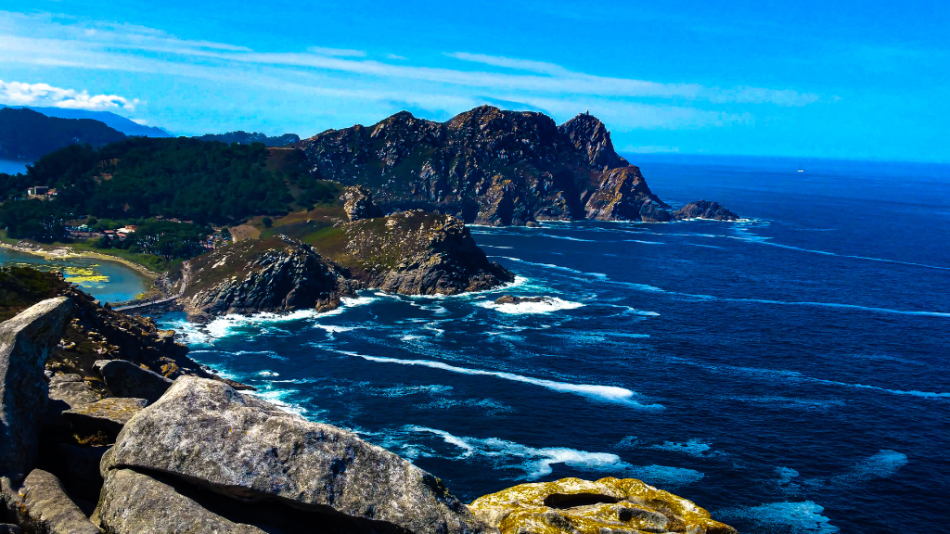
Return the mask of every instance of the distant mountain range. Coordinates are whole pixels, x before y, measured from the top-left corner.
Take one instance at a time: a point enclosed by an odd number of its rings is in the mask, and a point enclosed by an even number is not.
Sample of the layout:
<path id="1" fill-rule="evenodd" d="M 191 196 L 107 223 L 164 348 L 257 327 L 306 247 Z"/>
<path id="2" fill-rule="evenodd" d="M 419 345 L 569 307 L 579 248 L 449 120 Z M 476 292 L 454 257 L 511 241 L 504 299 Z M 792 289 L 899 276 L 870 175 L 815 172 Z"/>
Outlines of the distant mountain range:
<path id="1" fill-rule="evenodd" d="M 164 137 L 173 137 L 173 135 L 157 127 L 151 127 L 139 124 L 129 119 L 108 111 L 93 111 L 55 108 L 51 107 L 32 107 L 28 108 L 50 117 L 64 119 L 90 119 L 100 121 L 111 128 L 129 136 Z"/>
<path id="2" fill-rule="evenodd" d="M 0 113 L 0 159 L 32 162 L 44 155 L 60 148 L 73 144 L 87 144 L 97 147 L 125 139 L 126 135 L 97 120 L 52 118 L 33 110 L 24 108 L 1 108 Z"/>
<path id="3" fill-rule="evenodd" d="M 216 141 L 223 142 L 228 144 L 235 143 L 246 145 L 257 143 L 262 143 L 266 146 L 271 147 L 281 147 L 299 142 L 301 138 L 295 134 L 286 134 L 279 136 L 270 137 L 262 133 L 250 133 L 243 131 L 236 131 L 223 134 L 210 134 L 194 137 L 202 141 Z"/>

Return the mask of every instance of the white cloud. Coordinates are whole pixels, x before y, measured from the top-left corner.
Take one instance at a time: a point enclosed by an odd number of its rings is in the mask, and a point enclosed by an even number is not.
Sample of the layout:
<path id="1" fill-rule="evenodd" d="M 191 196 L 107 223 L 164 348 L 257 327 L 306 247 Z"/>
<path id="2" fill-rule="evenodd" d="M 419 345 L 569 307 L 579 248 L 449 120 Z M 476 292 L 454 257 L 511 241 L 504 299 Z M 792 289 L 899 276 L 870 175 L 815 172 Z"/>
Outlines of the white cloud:
<path id="1" fill-rule="evenodd" d="M 314 54 L 335 57 L 365 57 L 367 52 L 353 49 L 342 49 L 318 47 L 308 47 L 307 51 Z"/>
<path id="2" fill-rule="evenodd" d="M 407 60 L 408 58 L 403 56 L 391 53 L 385 55 L 386 58 L 392 60 Z"/>
<path id="3" fill-rule="evenodd" d="M 19 82 L 5 82 L 0 79 L 0 103 L 16 106 L 29 106 L 54 107 L 66 109 L 77 109 L 95 111 L 119 110 L 134 111 L 138 100 L 130 100 L 117 95 L 91 95 L 86 91 L 80 91 L 56 87 L 43 83 L 32 84 Z"/>

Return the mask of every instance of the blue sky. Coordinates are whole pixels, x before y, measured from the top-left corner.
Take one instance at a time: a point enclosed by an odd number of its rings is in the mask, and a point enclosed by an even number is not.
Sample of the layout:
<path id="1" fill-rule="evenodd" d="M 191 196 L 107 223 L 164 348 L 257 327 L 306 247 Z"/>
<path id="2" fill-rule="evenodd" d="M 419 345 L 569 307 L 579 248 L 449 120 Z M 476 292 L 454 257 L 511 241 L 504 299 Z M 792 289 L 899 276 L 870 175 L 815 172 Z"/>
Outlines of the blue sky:
<path id="1" fill-rule="evenodd" d="M 184 135 L 245 129 L 273 134 L 292 132 L 305 136 L 358 123 L 371 124 L 402 109 L 438 121 L 481 104 L 544 111 L 560 122 L 588 109 L 608 124 L 618 149 L 625 152 L 667 152 L 950 162 L 950 3 L 933 1 L 758 1 L 601 2 L 591 8 L 575 1 L 479 2 L 274 1 L 262 2 L 165 0 L 157 2 L 59 0 L 0 1 L 0 104 L 72 107 L 109 110 Z"/>

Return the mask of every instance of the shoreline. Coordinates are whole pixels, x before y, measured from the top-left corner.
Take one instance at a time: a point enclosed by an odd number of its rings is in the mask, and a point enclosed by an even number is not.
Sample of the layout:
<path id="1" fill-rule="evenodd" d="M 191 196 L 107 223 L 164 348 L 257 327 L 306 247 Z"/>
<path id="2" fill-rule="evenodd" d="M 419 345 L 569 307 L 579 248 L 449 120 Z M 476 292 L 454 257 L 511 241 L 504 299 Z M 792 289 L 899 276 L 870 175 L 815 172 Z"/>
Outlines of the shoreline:
<path id="1" fill-rule="evenodd" d="M 153 283 L 163 275 L 151 270 L 144 266 L 127 259 L 96 252 L 86 251 L 78 251 L 72 248 L 68 245 L 59 245 L 56 249 L 48 250 L 41 245 L 36 249 L 21 247 L 7 243 L 0 242 L 0 247 L 17 252 L 32 254 L 50 260 L 60 260 L 72 258 L 89 258 L 120 263 L 142 275 Z"/>

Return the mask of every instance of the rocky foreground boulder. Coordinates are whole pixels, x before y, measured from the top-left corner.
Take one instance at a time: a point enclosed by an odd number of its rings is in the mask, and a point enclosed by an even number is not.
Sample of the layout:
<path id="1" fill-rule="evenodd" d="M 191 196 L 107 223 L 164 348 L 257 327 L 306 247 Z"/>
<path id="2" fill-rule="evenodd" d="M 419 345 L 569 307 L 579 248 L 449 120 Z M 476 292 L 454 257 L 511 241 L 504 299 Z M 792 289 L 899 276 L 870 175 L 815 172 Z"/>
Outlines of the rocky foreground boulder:
<path id="1" fill-rule="evenodd" d="M 219 382 L 191 377 L 180 377 L 158 402 L 147 408 L 126 424 L 112 450 L 103 458 L 102 475 L 106 482 L 97 514 L 104 530 L 121 534 L 129 531 L 121 525 L 154 523 L 154 532 L 163 532 L 164 510 L 151 507 L 126 507 L 121 515 L 116 513 L 110 496 L 123 494 L 115 487 L 143 487 L 128 470 L 142 474 L 160 473 L 176 484 L 185 483 L 237 501 L 273 503 L 312 514 L 316 525 L 324 517 L 335 518 L 350 531 L 409 532 L 420 534 L 465 534 L 482 530 L 470 511 L 448 492 L 440 480 L 397 456 L 333 426 L 309 422 L 254 397 L 242 394 Z M 150 497 L 156 503 L 173 497 L 156 486 Z M 193 502 L 211 512 L 215 506 L 205 507 L 200 496 Z M 206 515 L 188 503 L 189 514 Z M 266 516 L 254 520 L 266 523 Z"/>
<path id="2" fill-rule="evenodd" d="M 46 361 L 61 338 L 65 326 L 74 310 L 72 302 L 62 296 L 38 303 L 11 319 L 0 324 L 0 404 L 0 476 L 8 477 L 15 482 L 23 480 L 35 463 L 38 451 L 38 437 L 41 423 L 46 420 L 49 388 L 44 373 Z"/>
<path id="3" fill-rule="evenodd" d="M 605 478 L 594 482 L 573 478 L 566 478 L 554 482 L 523 484 L 475 500 L 470 507 L 478 519 L 506 534 L 542 533 L 549 534 L 637 534 L 664 532 L 699 534 L 738 534 L 732 527 L 713 520 L 708 512 L 689 501 L 634 479 Z"/>

